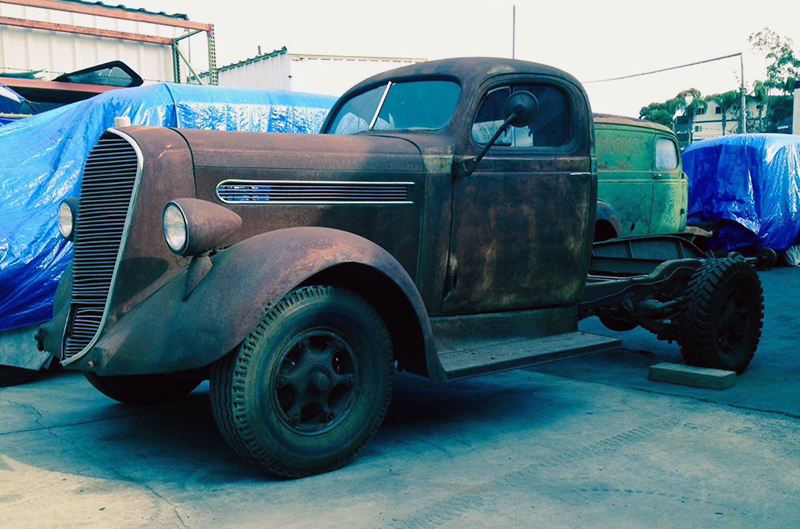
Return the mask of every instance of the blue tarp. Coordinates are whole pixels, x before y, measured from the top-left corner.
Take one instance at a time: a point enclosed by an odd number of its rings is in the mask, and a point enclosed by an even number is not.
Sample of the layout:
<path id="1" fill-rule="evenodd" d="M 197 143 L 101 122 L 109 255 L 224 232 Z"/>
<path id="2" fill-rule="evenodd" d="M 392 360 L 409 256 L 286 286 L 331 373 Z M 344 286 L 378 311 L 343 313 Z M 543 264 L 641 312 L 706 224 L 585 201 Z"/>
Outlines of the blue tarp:
<path id="1" fill-rule="evenodd" d="M 52 317 L 52 304 L 58 280 L 71 260 L 71 246 L 58 235 L 56 215 L 59 202 L 65 197 L 78 196 L 81 172 L 86 157 L 105 129 L 112 126 L 114 117 L 129 116 L 133 125 L 159 126 L 200 129 L 293 133 L 317 133 L 335 98 L 287 92 L 181 85 L 163 83 L 108 92 L 94 98 L 53 110 L 0 127 L 0 331 L 46 321 Z"/>
<path id="2" fill-rule="evenodd" d="M 776 134 L 747 134 L 720 137 L 695 143 L 685 150 L 683 156 L 684 169 L 689 179 L 689 199 L 688 220 L 690 224 L 701 222 L 721 222 L 721 227 L 710 243 L 711 247 L 732 250 L 754 249 L 766 247 L 782 252 L 796 242 L 800 233 L 800 136 Z"/>

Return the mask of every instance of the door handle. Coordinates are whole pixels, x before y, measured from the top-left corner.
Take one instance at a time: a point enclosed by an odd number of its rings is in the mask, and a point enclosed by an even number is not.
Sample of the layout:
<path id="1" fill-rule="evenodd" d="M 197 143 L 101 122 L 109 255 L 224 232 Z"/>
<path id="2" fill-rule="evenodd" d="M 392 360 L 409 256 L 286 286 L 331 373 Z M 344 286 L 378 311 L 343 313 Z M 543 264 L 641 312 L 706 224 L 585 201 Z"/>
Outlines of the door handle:
<path id="1" fill-rule="evenodd" d="M 654 175 L 654 179 L 658 180 L 659 179 L 664 178 L 666 175 L 662 173 L 655 173 Z"/>

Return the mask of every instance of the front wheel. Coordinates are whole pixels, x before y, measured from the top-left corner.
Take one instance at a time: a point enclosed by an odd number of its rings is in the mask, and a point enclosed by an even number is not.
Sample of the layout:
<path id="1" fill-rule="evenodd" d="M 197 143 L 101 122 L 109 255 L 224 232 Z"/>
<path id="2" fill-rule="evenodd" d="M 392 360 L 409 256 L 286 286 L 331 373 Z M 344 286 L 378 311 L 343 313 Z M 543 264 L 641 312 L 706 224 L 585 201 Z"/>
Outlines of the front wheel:
<path id="1" fill-rule="evenodd" d="M 338 287 L 310 286 L 294 290 L 269 311 L 239 348 L 213 365 L 211 373 L 211 401 L 215 419 L 226 441 L 243 457 L 272 475 L 295 478 L 326 472 L 341 467 L 351 460 L 376 432 L 386 413 L 392 395 L 393 355 L 389 335 L 385 325 L 373 307 L 354 292 Z"/>
<path id="2" fill-rule="evenodd" d="M 678 340 L 684 360 L 688 365 L 730 370 L 742 373 L 751 362 L 760 339 L 764 313 L 763 290 L 758 275 L 744 260 L 733 258 L 711 259 L 695 271 L 688 284 L 684 295 Z"/>

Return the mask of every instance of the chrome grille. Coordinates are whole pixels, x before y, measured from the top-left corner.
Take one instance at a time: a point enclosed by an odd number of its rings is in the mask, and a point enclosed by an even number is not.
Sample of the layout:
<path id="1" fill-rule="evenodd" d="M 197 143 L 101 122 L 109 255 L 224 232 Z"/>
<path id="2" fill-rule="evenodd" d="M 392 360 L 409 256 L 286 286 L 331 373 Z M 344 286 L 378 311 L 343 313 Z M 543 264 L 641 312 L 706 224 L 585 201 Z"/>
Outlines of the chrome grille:
<path id="1" fill-rule="evenodd" d="M 138 168 L 138 158 L 133 146 L 120 136 L 107 131 L 88 156 L 84 169 L 73 247 L 73 279 L 70 318 L 67 327 L 63 355 L 65 360 L 82 352 L 92 341 L 100 328 L 103 318 L 135 185 Z"/>
<path id="2" fill-rule="evenodd" d="M 226 180 L 218 184 L 216 188 L 217 196 L 222 202 L 232 204 L 268 204 L 281 205 L 304 204 L 313 205 L 336 204 L 402 204 L 409 203 L 409 187 L 414 184 L 410 182 L 337 182 L 315 181 L 268 181 Z"/>

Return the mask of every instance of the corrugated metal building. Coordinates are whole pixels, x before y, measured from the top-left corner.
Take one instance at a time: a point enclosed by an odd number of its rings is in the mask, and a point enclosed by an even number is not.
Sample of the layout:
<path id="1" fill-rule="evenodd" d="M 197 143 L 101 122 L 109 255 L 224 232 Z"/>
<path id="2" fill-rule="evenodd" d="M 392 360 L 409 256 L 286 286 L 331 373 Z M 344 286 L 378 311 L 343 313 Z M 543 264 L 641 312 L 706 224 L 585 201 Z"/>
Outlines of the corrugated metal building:
<path id="1" fill-rule="evenodd" d="M 213 48 L 213 25 L 189 22 L 187 15 L 159 13 L 79 0 L 0 0 L 0 76 L 20 74 L 31 71 L 40 72 L 38 78 L 51 79 L 60 74 L 115 60 L 122 60 L 147 81 L 176 81 L 176 53 L 173 45 L 176 38 L 185 37 L 189 31 L 206 31 Z M 203 55 L 204 50 L 196 50 L 195 58 L 202 58 L 202 69 L 214 69 Z M 189 55 L 188 45 L 182 45 L 184 55 Z M 203 47 L 206 43 L 198 42 L 195 46 Z"/>
<path id="2" fill-rule="evenodd" d="M 219 68 L 219 85 L 224 86 L 232 86 L 288 90 L 338 96 L 355 84 L 366 78 L 388 70 L 424 61 L 427 59 L 413 58 L 381 57 L 362 57 L 304 54 L 291 54 L 284 48 Z"/>

